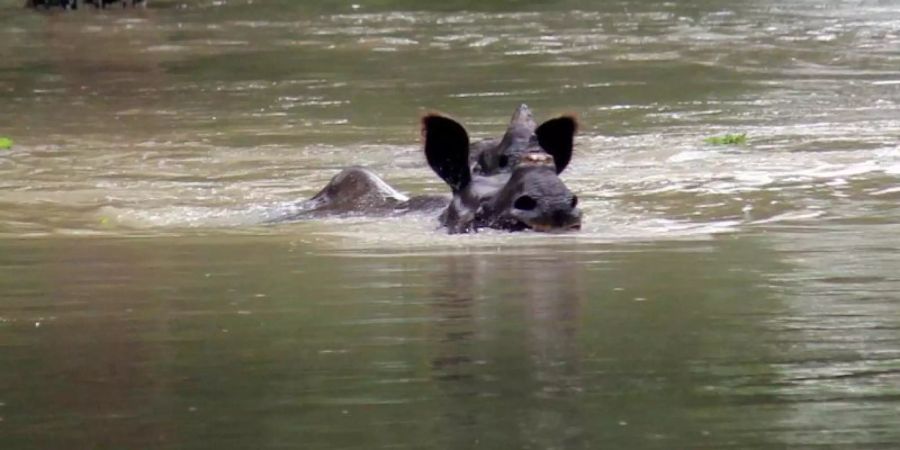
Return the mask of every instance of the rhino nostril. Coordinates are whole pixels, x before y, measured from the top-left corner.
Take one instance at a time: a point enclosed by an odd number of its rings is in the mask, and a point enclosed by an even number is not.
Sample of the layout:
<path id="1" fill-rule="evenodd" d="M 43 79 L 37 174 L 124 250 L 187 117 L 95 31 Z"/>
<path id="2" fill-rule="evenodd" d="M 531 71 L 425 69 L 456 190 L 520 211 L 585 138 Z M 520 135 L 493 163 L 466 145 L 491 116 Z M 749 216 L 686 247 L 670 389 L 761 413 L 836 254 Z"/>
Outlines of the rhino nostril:
<path id="1" fill-rule="evenodd" d="M 578 197 L 574 195 L 573 196 L 573 197 L 570 204 L 573 209 L 577 207 L 578 201 Z"/>
<path id="2" fill-rule="evenodd" d="M 498 165 L 500 168 L 504 168 L 508 165 L 509 161 L 508 156 L 502 154 L 499 158 Z"/>
<path id="3" fill-rule="evenodd" d="M 516 209 L 528 211 L 535 209 L 537 206 L 537 201 L 533 198 L 527 195 L 524 195 L 515 200 L 514 205 L 513 205 Z"/>

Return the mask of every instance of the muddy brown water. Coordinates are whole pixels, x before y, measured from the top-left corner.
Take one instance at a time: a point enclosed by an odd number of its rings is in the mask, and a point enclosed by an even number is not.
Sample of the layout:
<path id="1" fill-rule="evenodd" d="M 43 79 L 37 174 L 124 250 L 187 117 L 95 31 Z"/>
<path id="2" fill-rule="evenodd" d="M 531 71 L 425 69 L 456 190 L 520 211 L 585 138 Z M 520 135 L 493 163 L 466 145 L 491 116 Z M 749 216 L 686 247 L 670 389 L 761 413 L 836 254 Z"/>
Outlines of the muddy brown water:
<path id="1" fill-rule="evenodd" d="M 35 14 L 7 0 L 0 3 L 0 134 L 16 141 L 12 149 L 0 151 L 0 449 L 533 448 L 898 448 L 900 441 L 900 10 L 893 2 L 754 1 L 486 2 L 448 1 L 432 5 L 400 0 L 346 2 L 241 1 L 151 2 L 149 9 Z M 418 116 L 434 109 L 454 115 L 477 137 L 498 136 L 518 103 L 528 103 L 539 120 L 575 112 L 581 121 L 574 160 L 563 176 L 585 212 L 582 232 L 562 235 L 486 233 L 447 237 L 430 214 L 385 219 L 355 216 L 270 225 L 262 223 L 318 191 L 342 166 L 365 165 L 407 194 L 442 193 L 446 188 L 427 168 L 419 144 Z M 747 133 L 746 145 L 716 147 L 703 139 L 727 133 Z"/>

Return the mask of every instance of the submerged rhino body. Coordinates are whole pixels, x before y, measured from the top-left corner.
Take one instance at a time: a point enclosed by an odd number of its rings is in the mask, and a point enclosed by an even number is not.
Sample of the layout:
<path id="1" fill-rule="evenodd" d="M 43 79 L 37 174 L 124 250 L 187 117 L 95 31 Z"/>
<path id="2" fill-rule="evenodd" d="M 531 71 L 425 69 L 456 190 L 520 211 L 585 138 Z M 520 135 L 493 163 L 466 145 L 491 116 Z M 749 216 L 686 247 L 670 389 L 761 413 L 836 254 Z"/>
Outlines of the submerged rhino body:
<path id="1" fill-rule="evenodd" d="M 572 117 L 557 117 L 537 126 L 527 106 L 522 105 L 515 112 L 503 137 L 470 145 L 468 134 L 461 124 L 442 115 L 432 114 L 422 118 L 425 157 L 434 172 L 448 184 L 452 196 L 407 196 L 397 191 L 370 170 L 360 167 L 351 167 L 336 174 L 323 189 L 310 199 L 300 204 L 300 212 L 284 220 L 337 214 L 388 215 L 440 210 L 439 220 L 449 233 L 465 233 L 487 228 L 515 231 L 530 229 L 538 231 L 561 231 L 581 228 L 581 213 L 577 206 L 577 198 L 558 177 L 571 160 L 576 122 Z"/>
<path id="2" fill-rule="evenodd" d="M 398 215 L 413 212 L 419 212 L 444 209 L 451 199 L 445 196 L 408 196 L 396 190 L 372 171 L 363 167 L 355 166 L 344 169 L 333 177 L 326 186 L 311 198 L 298 204 L 299 211 L 276 221 L 286 221 L 336 215 L 354 215 L 381 216 Z"/>

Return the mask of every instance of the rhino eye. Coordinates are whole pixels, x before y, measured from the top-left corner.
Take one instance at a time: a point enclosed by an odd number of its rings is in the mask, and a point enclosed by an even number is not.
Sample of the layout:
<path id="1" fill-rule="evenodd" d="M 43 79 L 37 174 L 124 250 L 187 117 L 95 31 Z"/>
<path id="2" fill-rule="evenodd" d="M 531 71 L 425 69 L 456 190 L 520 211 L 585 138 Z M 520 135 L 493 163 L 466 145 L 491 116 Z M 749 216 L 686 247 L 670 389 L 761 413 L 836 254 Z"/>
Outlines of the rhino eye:
<path id="1" fill-rule="evenodd" d="M 571 208 L 575 208 L 576 207 L 578 203 L 578 197 L 573 195 L 573 197 L 571 201 Z"/>
<path id="2" fill-rule="evenodd" d="M 507 166 L 509 162 L 508 156 L 504 155 L 499 156 L 498 167 L 503 168 Z"/>
<path id="3" fill-rule="evenodd" d="M 523 210 L 527 211 L 532 210 L 537 207 L 537 201 L 533 198 L 527 195 L 524 195 L 515 200 L 514 205 L 513 205 L 516 209 Z"/>

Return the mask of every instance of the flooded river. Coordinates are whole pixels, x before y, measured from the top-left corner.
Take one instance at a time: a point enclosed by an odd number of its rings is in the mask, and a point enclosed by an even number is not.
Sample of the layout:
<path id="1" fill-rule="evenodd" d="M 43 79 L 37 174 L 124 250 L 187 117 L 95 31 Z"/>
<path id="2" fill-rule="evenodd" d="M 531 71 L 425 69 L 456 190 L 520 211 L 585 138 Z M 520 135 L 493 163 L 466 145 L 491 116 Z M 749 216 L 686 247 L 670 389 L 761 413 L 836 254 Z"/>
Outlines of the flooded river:
<path id="1" fill-rule="evenodd" d="M 481 2 L 228 0 L 152 1 L 148 9 L 36 13 L 21 9 L 19 0 L 0 0 L 0 133 L 16 143 L 0 153 L 0 449 L 314 449 L 898 448 L 900 441 L 900 6 L 890 1 L 543 1 Z M 584 216 L 581 232 L 559 235 L 489 232 L 449 236 L 426 214 L 392 218 L 354 216 L 266 225 L 267 218 L 314 194 L 344 166 L 366 165 L 406 194 L 445 193 L 445 185 L 428 169 L 420 146 L 419 116 L 440 110 L 463 122 L 475 137 L 498 137 L 518 104 L 528 103 L 539 122 L 565 112 L 579 115 L 574 161 L 561 176 L 580 201 Z M 711 145 L 706 137 L 746 132 L 745 145 Z"/>

